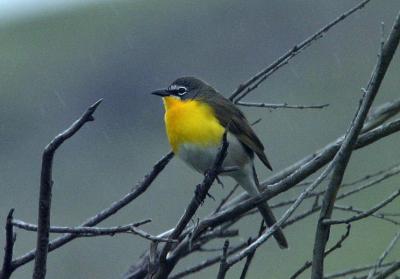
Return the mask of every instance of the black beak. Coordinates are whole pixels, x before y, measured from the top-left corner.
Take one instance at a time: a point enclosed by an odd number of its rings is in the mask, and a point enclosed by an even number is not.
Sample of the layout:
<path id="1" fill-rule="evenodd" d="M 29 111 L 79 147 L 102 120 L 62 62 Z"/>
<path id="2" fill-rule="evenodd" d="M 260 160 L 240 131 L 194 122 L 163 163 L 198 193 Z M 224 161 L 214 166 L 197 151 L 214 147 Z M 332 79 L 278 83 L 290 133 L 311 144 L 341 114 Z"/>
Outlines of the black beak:
<path id="1" fill-rule="evenodd" d="M 151 94 L 163 97 L 169 96 L 170 94 L 167 90 L 163 89 L 159 89 L 161 90 L 157 90 L 151 93 Z"/>

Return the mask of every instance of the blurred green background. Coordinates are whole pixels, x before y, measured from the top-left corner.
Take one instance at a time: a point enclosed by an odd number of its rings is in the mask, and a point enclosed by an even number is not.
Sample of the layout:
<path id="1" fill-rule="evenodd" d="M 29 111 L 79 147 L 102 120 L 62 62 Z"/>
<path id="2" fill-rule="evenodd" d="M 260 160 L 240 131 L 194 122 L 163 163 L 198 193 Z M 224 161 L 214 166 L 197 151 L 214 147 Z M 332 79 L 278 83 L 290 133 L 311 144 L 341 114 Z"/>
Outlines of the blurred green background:
<path id="1" fill-rule="evenodd" d="M 179 76 L 190 75 L 201 77 L 227 96 L 242 82 L 290 48 L 354 5 L 357 1 L 280 0 L 162 1 L 79 1 L 1 0 L 0 8 L 0 223 L 4 224 L 8 209 L 15 207 L 15 217 L 36 224 L 41 155 L 44 146 L 59 132 L 68 126 L 91 104 L 101 97 L 104 101 L 95 114 L 96 121 L 89 124 L 57 151 L 54 167 L 54 189 L 52 211 L 52 225 L 77 225 L 129 191 L 169 148 L 164 132 L 162 102 L 148 93 L 166 85 Z M 362 87 L 366 85 L 377 56 L 383 20 L 388 31 L 400 7 L 399 0 L 375 1 L 338 26 L 260 86 L 247 100 L 275 103 L 308 104 L 330 103 L 330 107 L 323 110 L 269 110 L 254 108 L 242 108 L 250 120 L 263 119 L 255 128 L 265 144 L 272 165 L 278 170 L 331 141 L 344 132 L 356 108 Z M 113 237 L 79 239 L 50 254 L 48 264 L 48 278 L 119 278 L 150 243 L 128 234 Z M 175 159 L 144 195 L 102 225 L 118 225 L 152 217 L 153 223 L 143 226 L 145 230 L 155 234 L 170 228 L 177 222 L 201 177 Z M 251 267 L 249 278 L 286 278 L 307 260 L 312 253 L 316 216 L 286 229 L 291 249 L 282 252 L 272 241 L 260 248 Z M 397 228 L 375 220 L 368 220 L 354 224 L 351 235 L 345 246 L 328 258 L 326 263 L 328 272 L 376 261 L 394 234 Z M 394 135 L 353 154 L 346 181 L 386 167 L 400 161 L 399 135 Z M 367 209 L 399 187 L 400 178 L 394 178 L 377 187 L 342 203 Z M 400 77 L 399 53 L 396 54 L 375 104 L 399 97 Z M 35 246 L 35 234 L 18 231 L 15 255 L 20 255 Z M 258 231 L 260 216 L 252 216 L 239 223 L 242 235 L 240 242 Z M 219 199 L 230 190 L 232 182 L 227 179 L 223 191 L 217 184 L 210 192 Z M 15 272 L 14 278 L 29 278 L 32 271 L 32 262 Z M 177 271 L 208 256 L 203 253 L 178 264 Z M 203 216 L 218 204 L 209 198 L 198 214 Z M 215 278 L 217 268 L 211 268 L 191 278 Z M 339 226 L 334 228 L 331 243 L 345 230 Z M 229 278 L 238 278 L 239 266 L 229 271 Z M 299 193 L 293 190 L 275 200 L 294 197 Z M 270 174 L 259 165 L 259 177 L 265 178 Z M 387 210 L 399 210 L 399 201 L 394 201 Z M 223 240 L 213 242 L 214 247 L 222 247 Z M 400 258 L 400 248 L 390 258 Z M 0 244 L 4 244 L 4 232 L 1 233 Z"/>

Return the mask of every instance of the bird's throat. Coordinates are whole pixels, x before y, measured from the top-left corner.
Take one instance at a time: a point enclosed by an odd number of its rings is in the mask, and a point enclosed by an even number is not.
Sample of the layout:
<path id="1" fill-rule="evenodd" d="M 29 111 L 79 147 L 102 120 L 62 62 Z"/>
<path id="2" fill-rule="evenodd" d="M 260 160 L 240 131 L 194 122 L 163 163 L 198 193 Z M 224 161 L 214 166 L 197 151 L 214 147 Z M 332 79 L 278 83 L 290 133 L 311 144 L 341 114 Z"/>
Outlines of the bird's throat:
<path id="1" fill-rule="evenodd" d="M 181 100 L 178 98 L 170 97 L 163 98 L 165 109 L 165 122 L 167 135 L 172 148 L 175 153 L 178 153 L 181 145 L 187 143 L 206 147 L 220 145 L 224 131 L 225 130 L 216 117 L 212 108 L 206 103 L 196 100 Z"/>

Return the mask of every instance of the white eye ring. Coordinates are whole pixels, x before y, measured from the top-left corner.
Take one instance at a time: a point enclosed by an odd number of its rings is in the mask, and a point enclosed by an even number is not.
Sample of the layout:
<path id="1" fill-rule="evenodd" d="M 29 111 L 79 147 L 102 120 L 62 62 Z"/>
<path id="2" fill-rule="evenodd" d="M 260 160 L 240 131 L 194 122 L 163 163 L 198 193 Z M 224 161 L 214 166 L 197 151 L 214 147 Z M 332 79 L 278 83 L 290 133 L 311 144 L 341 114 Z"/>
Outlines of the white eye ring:
<path id="1" fill-rule="evenodd" d="M 179 96 L 182 96 L 187 93 L 187 88 L 183 87 L 180 87 L 176 89 Z"/>

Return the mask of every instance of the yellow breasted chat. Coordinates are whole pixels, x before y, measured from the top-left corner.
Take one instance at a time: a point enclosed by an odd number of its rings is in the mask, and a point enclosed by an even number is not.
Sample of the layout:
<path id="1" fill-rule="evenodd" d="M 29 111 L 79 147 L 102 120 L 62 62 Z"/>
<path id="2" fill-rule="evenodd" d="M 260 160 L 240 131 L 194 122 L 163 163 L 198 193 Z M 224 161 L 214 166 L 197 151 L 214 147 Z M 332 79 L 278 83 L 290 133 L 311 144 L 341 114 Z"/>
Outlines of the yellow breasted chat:
<path id="1" fill-rule="evenodd" d="M 167 137 L 174 153 L 191 167 L 200 173 L 204 173 L 211 168 L 216 157 L 222 140 L 223 134 L 227 131 L 228 150 L 222 168 L 230 168 L 234 170 L 220 174 L 232 177 L 250 196 L 256 196 L 260 193 L 258 182 L 255 175 L 254 160 L 255 154 L 269 170 L 273 170 L 264 152 L 264 146 L 253 130 L 242 112 L 231 102 L 202 80 L 192 77 L 182 77 L 174 81 L 168 88 L 155 91 L 151 93 L 162 97 L 165 109 L 165 122 Z M 267 226 L 271 226 L 277 221 L 268 205 L 265 201 L 257 206 Z M 288 243 L 280 227 L 273 235 L 281 248 L 288 248 Z"/>

